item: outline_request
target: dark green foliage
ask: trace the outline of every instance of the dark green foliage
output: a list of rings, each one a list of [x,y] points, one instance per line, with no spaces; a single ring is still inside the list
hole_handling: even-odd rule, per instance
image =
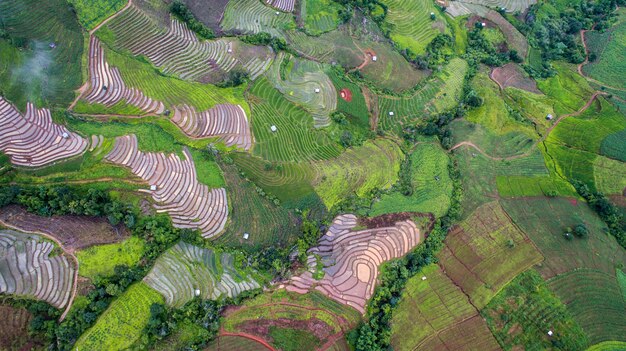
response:
[[[253,45],[258,45],[269,46],[273,48],[277,52],[283,50],[288,52],[288,47],[286,41],[281,38],[277,38],[266,32],[263,32],[250,35],[246,35],[240,38],[242,41]]]
[[[623,216],[619,209],[603,194],[595,191],[591,191],[587,185],[577,181],[573,183],[579,195],[586,199],[589,205],[608,226],[610,234],[614,236],[622,247],[626,249],[626,224],[623,220]]]
[[[29,334],[34,338],[41,339],[51,343],[55,337],[56,323],[61,314],[61,311],[44,301],[40,301],[10,296],[7,296],[2,298],[1,302],[17,308],[24,308],[30,312],[33,316],[29,326]]]
[[[407,60],[415,65],[419,69],[435,69],[439,66],[444,65],[449,61],[453,52],[454,40],[449,34],[439,34],[430,42],[426,48],[426,53],[423,55],[417,55],[408,48],[402,51],[401,53]]]
[[[186,23],[189,29],[195,32],[201,37],[205,39],[211,39],[215,38],[214,32],[199,21],[195,17],[193,13],[187,7],[183,2],[177,0],[172,3],[170,10],[173,14],[181,20]]]
[[[244,71],[236,69],[229,72],[227,78],[223,81],[216,85],[223,88],[233,87],[238,86],[244,83],[248,80],[248,73]]]
[[[573,231],[576,236],[580,238],[586,238],[588,235],[588,230],[584,224],[578,224],[574,229],[574,231]]]

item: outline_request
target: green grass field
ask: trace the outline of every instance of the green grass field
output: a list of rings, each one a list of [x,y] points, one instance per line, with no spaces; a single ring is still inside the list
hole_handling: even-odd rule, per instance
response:
[[[296,162],[310,160],[326,159],[338,156],[340,151],[339,145],[332,141],[323,130],[316,130],[313,126],[313,120],[309,114],[288,100],[277,90],[273,88],[267,79],[261,77],[254,84],[250,91],[249,100],[252,106],[252,130],[257,140],[252,153],[269,161],[281,161]],[[270,128],[274,124],[277,128],[277,132],[272,132]]]
[[[417,347],[421,348],[428,338],[441,333],[450,328],[454,329],[456,323],[474,316],[478,313],[461,289],[445,274],[439,266],[434,264],[426,267],[419,273],[408,281],[401,299],[393,314],[391,334],[391,344],[395,350],[413,350]],[[478,338],[491,339],[494,345],[495,341],[485,325],[483,329],[487,332],[482,335],[476,335],[471,339],[478,343]]]
[[[67,106],[74,98],[74,90],[82,85],[81,58],[83,51],[83,34],[75,15],[63,0],[52,0],[44,2],[33,0],[0,1],[0,29],[6,32],[8,39],[0,38],[0,93],[24,111],[27,102],[34,102],[38,107],[51,106]]]
[[[559,298],[554,294],[536,271],[530,270],[521,274],[496,296],[490,302],[481,313],[501,346],[506,350],[516,349],[535,350],[555,349],[568,350],[584,350],[588,345],[588,341],[581,327],[568,311]],[[548,336],[548,331],[552,331],[552,336]]]
[[[123,0],[69,0],[75,9],[80,22],[87,30],[91,30],[104,20],[123,8],[127,2]]]
[[[391,130],[399,133],[403,125],[410,125],[415,123],[431,113],[442,112],[456,105],[461,93],[465,75],[468,65],[463,59],[455,58],[440,72],[411,95],[401,97],[391,96],[378,96],[379,112],[379,124],[382,129],[387,130]]]
[[[447,236],[445,246],[439,256],[441,265],[447,274],[469,297],[475,307],[481,309],[510,281],[521,272],[543,260],[542,256],[525,234],[518,229],[506,214],[498,202],[492,202],[478,207],[475,211]]]
[[[79,274],[84,277],[93,278],[97,276],[106,276],[114,274],[114,268],[118,265],[125,265],[131,267],[137,264],[143,253],[144,243],[142,239],[136,237],[132,237],[120,243],[93,246],[77,252],[77,257],[79,261]]]
[[[626,129],[611,134],[605,137],[602,141],[600,147],[600,153],[605,156],[614,159],[624,162],[626,162]]]
[[[295,215],[281,206],[277,206],[261,196],[256,190],[254,184],[245,180],[239,175],[235,166],[223,166],[230,206],[229,221],[224,232],[217,241],[229,246],[260,249],[272,245],[282,245],[286,246],[294,241],[300,231]],[[243,239],[243,233],[250,233],[248,241]]]
[[[626,262],[626,253],[617,243],[614,238],[605,232],[606,226],[586,204],[573,199],[540,197],[501,201],[504,209],[518,227],[525,232],[543,255],[545,259],[537,269],[544,278],[548,279],[560,274],[574,270],[586,268],[602,271],[608,274],[613,274],[617,264]],[[569,240],[565,239],[563,235],[568,227],[574,227],[578,224],[584,224],[589,232],[588,238],[584,239],[576,238]]]
[[[623,74],[626,70],[626,63],[623,59],[623,54],[626,50],[626,9],[620,8],[617,13],[618,15],[615,24],[608,30],[602,33],[595,31],[586,32],[585,37],[589,50],[597,55],[597,60],[587,65],[583,66],[583,72],[606,85],[619,88],[624,86],[623,78]]]
[[[425,0],[386,0],[382,1],[388,8],[387,15],[385,21],[391,25],[391,39],[402,49],[408,49],[417,54],[423,54],[426,47],[437,34],[448,32],[445,20],[431,1]],[[431,12],[435,13],[435,20],[431,20],[430,15]]]
[[[405,156],[394,141],[387,139],[377,139],[372,141],[367,141],[361,146],[350,148],[335,159],[312,163],[317,175],[313,182],[315,190],[323,201],[327,208],[331,208],[350,194],[355,194],[360,197],[367,195],[372,189],[385,189],[390,187],[397,179],[401,161]]]
[[[449,159],[447,154],[440,146],[433,144],[418,144],[410,156],[411,164],[410,174],[413,193],[408,197],[397,191],[383,195],[379,201],[374,203],[368,215],[375,216],[387,213],[402,212],[429,212],[438,217],[444,215],[450,206],[450,197],[452,193],[452,183],[448,171]]]
[[[617,341],[626,342],[626,321],[623,314],[626,309],[626,300],[616,278],[615,273],[608,273],[591,269],[580,269],[557,276],[549,281],[549,286],[561,299],[566,305],[568,310],[576,321],[588,335],[591,344],[607,341]]]
[[[626,342],[614,341],[608,341],[606,342],[602,342],[594,345],[588,348],[586,351],[620,351],[626,349]]]
[[[553,77],[537,81],[538,88],[545,94],[554,100],[553,108],[557,115],[571,113],[579,110],[588,101],[592,94],[593,90],[584,78],[579,75],[573,65],[559,62],[555,62],[552,66],[557,70],[557,74]]]
[[[343,74],[338,72],[337,70],[329,70],[328,75],[332,81],[338,94],[337,101],[337,111],[342,112],[347,115],[350,121],[351,122],[363,127],[368,128],[370,127],[369,114],[368,108],[360,86],[344,78]],[[341,89],[348,89],[352,94],[352,100],[349,102],[339,96]]]
[[[336,29],[340,21],[339,16],[339,12],[341,9],[341,5],[331,0],[303,0],[301,3],[301,16],[304,20],[304,27],[306,32],[311,35],[318,35]]]
[[[123,294],[113,301],[106,311],[99,317],[95,324],[82,335],[74,346],[74,350],[119,350],[129,348],[141,337],[143,329],[147,323],[150,316],[150,306],[154,303],[163,303],[163,299],[160,294],[142,282],[138,282],[128,288]]]

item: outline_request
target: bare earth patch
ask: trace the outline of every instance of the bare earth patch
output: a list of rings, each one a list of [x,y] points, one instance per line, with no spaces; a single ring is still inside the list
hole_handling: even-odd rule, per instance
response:
[[[59,216],[43,217],[28,212],[22,207],[15,205],[10,205],[0,209],[0,222],[26,232],[41,232],[52,236],[61,242],[69,252],[95,245],[114,243],[128,238],[130,234],[127,228],[122,225],[114,227],[110,225],[106,219],[97,217],[75,216]]]
[[[537,87],[536,82],[531,78],[527,76],[523,70],[516,63],[509,63],[501,67],[497,67],[492,70],[491,77],[501,88],[512,87],[538,94],[542,94]]]
[[[351,102],[352,100],[352,93],[350,89],[346,88],[340,90],[340,97],[347,102]]]

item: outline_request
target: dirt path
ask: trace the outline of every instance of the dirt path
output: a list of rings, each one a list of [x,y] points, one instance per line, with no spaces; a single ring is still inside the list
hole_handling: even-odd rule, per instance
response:
[[[60,318],[62,322],[70,310],[77,293],[79,263],[74,253],[64,247],[60,241],[53,236],[49,234],[34,230],[24,231],[24,230],[4,221],[0,220],[0,224],[6,227],[22,232],[37,234],[55,242],[64,252],[74,260],[75,268],[72,293],[65,309],[63,313]]]
[[[505,157],[498,157],[490,156],[471,141],[464,141],[460,142],[453,146],[450,150],[451,151],[463,146],[468,146],[473,148],[486,157],[492,160],[499,161],[507,160],[511,160],[521,158],[529,156],[540,143],[544,142],[549,135],[552,130],[562,121],[568,117],[577,116],[581,114],[590,107],[592,103],[596,100],[599,95],[605,95],[608,93],[596,91],[591,97],[586,104],[577,111],[573,113],[567,114],[561,116],[549,127],[541,138],[537,142],[532,145],[530,149],[523,153],[522,154]]]
[[[254,335],[238,332],[240,333],[235,333],[224,331],[226,330],[221,329],[219,333],[220,336],[236,336],[246,338],[254,341],[261,344],[269,350],[274,351],[278,351],[278,350],[271,346],[271,345],[261,338]]]

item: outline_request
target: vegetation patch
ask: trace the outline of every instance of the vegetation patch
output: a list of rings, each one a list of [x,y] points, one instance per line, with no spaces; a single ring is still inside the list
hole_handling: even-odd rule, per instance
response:
[[[342,10],[342,6],[338,3],[332,0],[304,0],[301,2],[300,15],[304,20],[304,27],[306,32],[311,35],[319,35],[323,33],[331,31],[337,28],[340,22],[340,18],[339,15]]]
[[[374,203],[367,215],[376,216],[387,213],[404,212],[413,212],[432,213],[439,218],[449,209],[452,192],[452,181],[448,172],[450,161],[446,153],[439,145],[425,143],[417,145],[408,158],[402,165],[400,172],[402,179],[407,178],[407,185],[403,187],[402,182],[394,187],[392,192],[382,195],[380,199]]]
[[[440,256],[441,264],[450,278],[468,295],[474,306],[481,308],[486,305],[497,292],[517,275],[533,265],[544,259],[529,239],[511,221],[498,202],[493,202],[481,206],[468,218],[449,233],[446,239],[446,245],[441,252]]]
[[[501,346],[506,350],[520,348],[527,349],[543,349],[584,350],[588,345],[588,341],[581,327],[567,310],[559,298],[551,291],[538,273],[532,269],[521,274],[496,296],[491,301],[481,312],[493,334]]]
[[[585,33],[585,40],[592,56],[592,62],[587,65],[583,66],[583,72],[595,79],[609,86],[616,87],[623,87],[624,83],[622,79],[623,73],[626,69],[626,63],[623,59],[623,54],[626,50],[626,9],[620,8],[617,12],[617,19],[614,25],[604,32],[592,31]]]
[[[76,343],[74,347],[77,350],[114,349],[124,349],[130,347],[139,340],[150,317],[150,309],[152,304],[159,303],[163,303],[163,299],[159,293],[142,282],[138,282],[129,287],[126,291],[115,300],[111,304],[105,312],[99,317],[94,326],[87,330]]]
[[[361,146],[350,148],[336,159],[314,163],[313,166],[316,170],[317,175],[313,183],[315,190],[328,208],[332,208],[336,204],[352,194],[362,197],[368,194],[375,189],[384,189],[389,187],[396,181],[403,155],[401,150],[394,141],[387,139],[376,139],[372,141],[367,141]]]
[[[144,253],[144,241],[137,237],[131,237],[119,243],[93,246],[77,252],[77,257],[79,261],[79,274],[84,277],[93,278],[100,276],[107,276],[113,274],[116,266],[125,265],[129,267],[135,266]]]
[[[551,198],[540,197],[501,201],[503,207],[518,227],[526,233],[546,259],[536,268],[545,279],[573,270],[585,268],[602,271],[608,274],[613,274],[617,264],[626,260],[626,254],[613,237],[606,234],[606,226],[587,205],[572,198]],[[564,237],[565,233],[579,225],[583,224],[589,232],[586,238],[573,237],[570,241]]]
[[[106,19],[123,8],[128,3],[123,0],[70,0],[70,2],[76,11],[79,21],[87,31],[94,29],[99,24]]]
[[[562,300],[575,321],[581,326],[588,336],[591,344],[607,341],[617,341],[626,342],[626,322],[623,317],[626,306],[626,302],[616,278],[615,271],[608,273],[591,269],[579,269],[555,277],[549,281],[549,286]]]
[[[218,336],[216,340],[210,343],[207,348],[203,349],[206,351],[237,351],[241,350],[254,351],[268,351],[269,349],[260,343],[245,337],[239,336],[221,335],[223,336]]]

